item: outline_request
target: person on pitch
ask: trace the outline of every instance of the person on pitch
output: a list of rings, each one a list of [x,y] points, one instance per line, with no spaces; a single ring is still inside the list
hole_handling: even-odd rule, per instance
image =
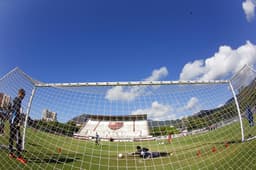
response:
[[[9,146],[9,157],[11,158],[15,158],[19,161],[24,164],[26,164],[26,160],[23,158],[21,153],[22,151],[22,138],[20,132],[20,127],[22,116],[20,112],[21,108],[21,103],[25,96],[25,90],[23,89],[19,89],[18,91],[18,95],[13,101],[12,107],[11,110],[10,123],[10,127]],[[15,140],[16,142],[16,156],[14,153],[13,144]]]
[[[99,145],[100,139],[99,135],[96,131],[96,133],[95,140],[96,138],[95,143],[97,145]]]
[[[246,114],[249,124],[250,127],[254,126],[254,121],[253,118],[254,120],[253,116],[253,112],[251,110],[249,106],[247,106],[246,109]]]

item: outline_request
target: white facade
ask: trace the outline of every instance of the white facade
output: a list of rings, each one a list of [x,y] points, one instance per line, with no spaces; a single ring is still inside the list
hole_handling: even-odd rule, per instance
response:
[[[42,120],[49,121],[57,121],[57,113],[55,112],[49,111],[48,109],[44,109],[46,110],[43,110],[42,116]]]
[[[112,138],[119,138],[117,139],[128,138],[132,139],[135,138],[147,138],[149,135],[149,131],[148,124],[146,120],[126,121],[122,121],[122,126],[119,128],[112,130],[109,125],[114,122],[112,121],[102,121],[92,120],[88,120],[84,126],[76,136],[85,137],[95,136],[96,132],[100,135],[101,138],[107,138],[105,139]],[[120,123],[120,120],[116,122]]]
[[[0,93],[0,108],[5,108],[6,110],[11,103],[11,97],[3,93]]]

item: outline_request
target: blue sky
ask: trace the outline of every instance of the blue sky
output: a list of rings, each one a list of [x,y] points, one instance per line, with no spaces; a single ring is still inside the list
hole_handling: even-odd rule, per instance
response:
[[[200,80],[227,79],[245,64],[256,66],[256,35],[255,0],[246,0],[242,1],[226,0],[204,1],[206,0],[153,1],[143,0],[139,1],[101,0],[90,1],[84,0],[71,1],[63,0],[46,0],[42,1],[28,0],[2,0],[0,4],[0,78],[15,67],[19,67],[33,78],[43,82],[82,82],[115,81],[162,80]],[[105,100],[131,100],[140,95],[142,89],[134,89],[112,88],[110,97],[106,92]],[[169,112],[172,107],[166,106],[158,101],[152,101],[150,108],[136,108],[134,112],[154,110],[161,107]],[[201,99],[191,97],[182,103],[183,107],[192,103],[196,105]],[[214,106],[222,103],[213,103]]]
[[[248,20],[243,6],[242,1],[226,0],[207,1],[203,0],[189,1],[132,1],[100,1],[74,1],[59,0],[53,1],[47,0],[41,1],[27,0],[21,1],[17,0],[5,1],[0,1],[0,77],[17,66],[26,72],[34,78],[44,82],[126,81],[146,79],[155,68],[167,67],[168,75],[163,79],[168,80],[178,80],[186,64],[199,60],[205,61],[219,52],[219,48],[225,45],[235,50],[245,45],[248,40],[255,48],[256,40],[256,20],[253,16]],[[248,64],[256,64],[254,60]]]

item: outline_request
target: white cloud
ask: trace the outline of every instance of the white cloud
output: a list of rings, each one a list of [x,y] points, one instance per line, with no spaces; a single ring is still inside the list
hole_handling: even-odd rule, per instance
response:
[[[172,105],[162,104],[157,101],[154,101],[149,108],[141,109],[136,110],[131,113],[132,115],[147,114],[149,119],[156,120],[173,120],[178,118],[176,117],[182,117],[184,116],[184,112],[190,112],[190,115],[196,113],[201,110],[200,109],[199,100],[195,97],[191,97],[184,106],[177,108],[170,106]]]
[[[232,74],[236,73],[238,70],[242,68],[245,64],[252,65],[256,64],[256,45],[253,44],[249,41],[248,40],[245,44],[241,46],[236,49],[232,49],[231,47],[225,45],[219,47],[219,51],[217,52],[211,57],[204,60],[196,60],[192,62],[187,63],[183,68],[181,73],[180,74],[180,80],[211,80],[227,78]]]
[[[187,103],[187,104],[185,108],[189,110],[194,108],[198,106],[198,104],[199,100],[195,97],[192,97]]]
[[[124,87],[122,86],[115,86],[107,91],[105,98],[106,99],[111,101],[115,101],[119,100],[124,101],[129,101],[133,100],[137,97],[140,96],[145,93],[145,86]],[[159,69],[153,70],[151,76],[150,76],[144,80],[149,81],[156,81],[161,79],[167,76],[168,75],[168,71],[166,67],[162,67]]]
[[[218,108],[224,106],[223,102],[222,104],[220,104],[216,107]]]
[[[126,90],[122,87],[120,86],[116,86],[108,90],[106,95],[105,98],[109,100],[125,100],[129,101],[134,99],[139,95],[138,91],[137,93],[134,87],[129,90],[124,91]]]
[[[154,101],[151,105],[151,107],[149,108],[143,109],[139,109],[131,113],[132,115],[147,114],[147,115],[149,119],[158,120],[167,120],[176,119],[173,108],[169,105],[165,105],[157,102],[158,101]]]
[[[242,4],[243,9],[245,13],[247,20],[248,21],[250,21],[254,18],[255,14],[256,1],[254,0],[245,0]]]
[[[166,77],[168,75],[168,71],[166,67],[161,67],[161,68],[157,70],[158,69],[153,70],[152,75],[149,77],[144,80],[146,81],[153,81],[160,80],[162,78]]]
[[[191,97],[184,106],[177,108],[176,108],[175,112],[178,113],[186,113],[190,114],[190,115],[195,113],[199,111],[200,111],[201,107],[199,100],[197,97]]]

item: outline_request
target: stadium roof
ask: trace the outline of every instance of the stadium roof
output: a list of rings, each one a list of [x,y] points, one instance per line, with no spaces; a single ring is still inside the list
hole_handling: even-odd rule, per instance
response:
[[[114,121],[121,121],[136,120],[147,120],[147,114],[141,114],[139,115],[113,115],[115,116],[111,115],[87,115],[89,119],[95,120],[99,120]]]

